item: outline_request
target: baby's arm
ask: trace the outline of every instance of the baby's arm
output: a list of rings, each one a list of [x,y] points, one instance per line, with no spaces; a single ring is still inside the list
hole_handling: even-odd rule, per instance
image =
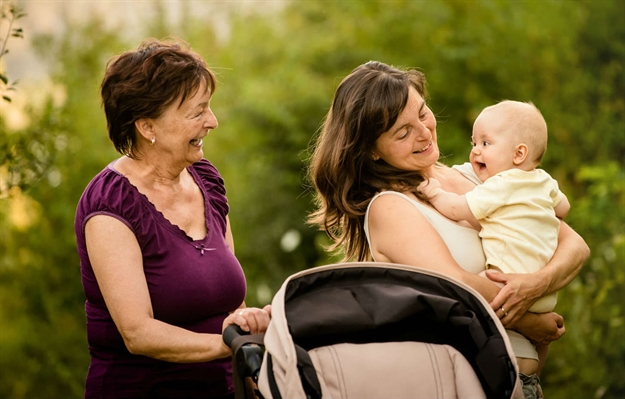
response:
[[[567,216],[570,209],[570,204],[566,196],[562,194],[562,199],[558,205],[554,208],[555,213],[557,218],[563,219]]]
[[[457,221],[466,220],[473,226],[479,226],[479,223],[472,213],[464,195],[458,195],[454,193],[444,191],[441,187],[440,183],[435,178],[431,178],[428,180],[423,182],[419,185],[418,190],[428,197],[429,201],[436,209],[440,213],[449,219]]]

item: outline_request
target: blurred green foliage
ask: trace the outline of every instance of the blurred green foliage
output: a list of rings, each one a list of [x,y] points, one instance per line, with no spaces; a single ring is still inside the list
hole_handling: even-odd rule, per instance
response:
[[[557,311],[564,315],[568,333],[553,345],[541,381],[547,398],[625,398],[625,222],[625,185],[623,161],[625,154],[625,3],[619,0],[517,1],[295,1],[268,13],[235,13],[223,3],[221,32],[182,2],[183,22],[172,27],[160,2],[153,3],[158,17],[144,22],[148,37],[178,36],[189,42],[215,70],[221,83],[211,104],[221,124],[205,143],[205,154],[220,170],[227,183],[236,251],[248,278],[248,305],[266,304],[285,278],[298,270],[335,261],[322,250],[328,239],[303,223],[313,204],[304,179],[308,147],[330,105],[336,85],[357,65],[374,59],[398,66],[421,68],[428,76],[431,106],[438,118],[439,143],[449,165],[467,160],[472,121],[483,107],[505,98],[533,102],[542,110],[550,129],[550,143],[543,166],[557,178],[573,204],[567,222],[587,240],[593,254],[582,272],[560,295]],[[60,106],[51,99],[42,107],[26,109],[32,123],[19,131],[10,131],[0,118],[0,284],[0,398],[81,398],[88,360],[85,332],[84,303],[73,231],[74,208],[87,182],[117,155],[109,142],[97,90],[108,58],[138,44],[122,34],[124,27],[106,28],[102,16],[68,27],[63,37],[42,36],[34,39],[40,54],[52,67],[52,76],[66,99]]]
[[[17,20],[26,16],[26,15],[17,5],[10,3],[8,4],[0,3],[0,60],[9,52],[8,43],[10,38],[23,38],[23,28],[16,26]],[[17,81],[10,81],[5,72],[0,70],[0,103],[5,102],[9,103],[12,101],[10,93],[11,92],[16,90]]]

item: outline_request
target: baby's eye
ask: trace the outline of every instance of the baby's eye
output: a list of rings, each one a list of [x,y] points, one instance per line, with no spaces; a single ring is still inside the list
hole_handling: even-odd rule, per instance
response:
[[[490,142],[486,141],[484,141],[483,144],[483,146],[487,146],[491,144]]]
[[[475,147],[476,145],[477,144],[473,141],[470,142],[471,147]]]

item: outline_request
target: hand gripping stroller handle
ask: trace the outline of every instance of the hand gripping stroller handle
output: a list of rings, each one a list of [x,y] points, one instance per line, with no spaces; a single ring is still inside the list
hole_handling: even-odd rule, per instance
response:
[[[233,340],[238,337],[244,335],[249,335],[249,332],[242,331],[241,327],[235,324],[230,324],[232,325],[227,326],[223,333],[222,338],[224,342],[228,347],[232,349]]]
[[[223,342],[232,350],[233,362],[233,370],[235,385],[235,398],[251,398],[262,397],[259,392],[257,395],[248,395],[244,393],[247,389],[245,379],[246,377],[250,377],[254,383],[257,383],[264,353],[263,334],[250,335],[250,333],[244,331],[237,325],[233,324],[225,328],[222,335]]]

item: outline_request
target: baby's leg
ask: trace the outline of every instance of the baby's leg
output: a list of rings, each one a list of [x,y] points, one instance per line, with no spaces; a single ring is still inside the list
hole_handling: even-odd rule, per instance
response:
[[[536,344],[536,349],[538,353],[539,361],[538,368],[536,372],[536,373],[539,377],[548,355],[549,347],[550,346],[546,345]]]
[[[539,361],[531,358],[526,358],[516,357],[517,364],[519,368],[519,372],[529,376],[529,375],[536,374],[539,368]]]

